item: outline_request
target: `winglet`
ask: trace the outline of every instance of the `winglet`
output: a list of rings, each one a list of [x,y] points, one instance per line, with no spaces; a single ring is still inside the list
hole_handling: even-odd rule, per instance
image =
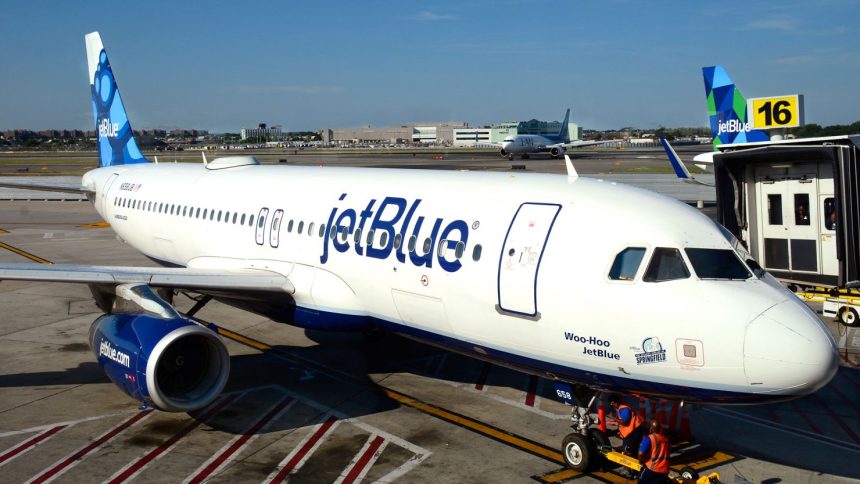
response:
[[[674,149],[664,137],[660,135],[660,141],[666,153],[672,167],[677,177],[686,180],[694,178],[690,174],[685,165],[681,161]]]
[[[568,155],[566,154],[564,155],[566,168],[567,170],[567,174],[569,178],[578,178],[578,174],[575,169]]]
[[[206,166],[208,165],[208,161],[204,150],[203,152],[201,149],[201,153],[203,161],[204,166]]]

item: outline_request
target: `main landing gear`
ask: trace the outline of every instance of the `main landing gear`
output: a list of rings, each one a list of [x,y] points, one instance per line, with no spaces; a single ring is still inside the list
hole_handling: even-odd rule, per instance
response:
[[[598,392],[577,388],[579,395],[573,397],[573,403],[571,413],[571,421],[574,432],[564,437],[562,444],[562,454],[566,464],[571,468],[578,471],[586,471],[596,460],[597,445],[610,444],[604,432],[591,427],[594,422],[590,416],[590,412],[598,398]],[[588,404],[584,407],[580,407],[579,402],[588,399]]]

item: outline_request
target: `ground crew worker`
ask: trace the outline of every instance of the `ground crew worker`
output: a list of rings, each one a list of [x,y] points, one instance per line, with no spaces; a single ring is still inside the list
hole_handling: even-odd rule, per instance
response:
[[[639,483],[664,483],[668,482],[669,463],[670,450],[671,446],[668,438],[663,434],[661,424],[656,420],[650,421],[650,433],[643,438],[639,448],[638,459],[643,465],[642,471],[639,478]]]
[[[618,435],[623,440],[622,448],[622,452],[631,456],[635,455],[636,449],[646,431],[645,422],[643,418],[635,412],[632,408],[625,404],[620,404],[617,395],[612,395],[609,400],[610,405],[615,411],[618,424]]]

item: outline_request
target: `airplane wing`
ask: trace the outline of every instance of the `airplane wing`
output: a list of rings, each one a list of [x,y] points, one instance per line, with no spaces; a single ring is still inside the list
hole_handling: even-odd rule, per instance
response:
[[[0,187],[7,188],[13,188],[27,190],[46,191],[68,193],[92,193],[94,191],[78,184],[49,183],[33,182],[12,182],[8,181],[4,178],[0,178]]]
[[[677,154],[674,149],[662,135],[660,141],[666,153],[671,165],[674,170],[677,177],[686,183],[697,184],[707,186],[714,186],[697,180],[693,175],[692,176]]]
[[[260,291],[294,293],[296,289],[286,276],[270,271],[251,269],[243,271],[232,270],[144,267],[112,266],[98,266],[63,264],[9,263],[2,263],[0,267],[0,280],[16,280],[111,285],[141,283],[157,288],[202,290]]]
[[[561,143],[557,145],[549,145],[550,148],[558,146],[561,146],[565,148],[575,148],[600,145],[612,142],[614,140],[609,140],[605,141],[574,141],[565,143]]]

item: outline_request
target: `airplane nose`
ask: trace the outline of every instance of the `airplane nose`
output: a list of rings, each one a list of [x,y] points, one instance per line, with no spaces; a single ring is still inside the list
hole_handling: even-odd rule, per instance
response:
[[[799,396],[813,393],[828,383],[838,370],[838,358],[837,345],[831,334],[814,313],[800,301],[785,300],[754,318],[747,327],[744,345],[744,367],[748,382],[754,392]]]

